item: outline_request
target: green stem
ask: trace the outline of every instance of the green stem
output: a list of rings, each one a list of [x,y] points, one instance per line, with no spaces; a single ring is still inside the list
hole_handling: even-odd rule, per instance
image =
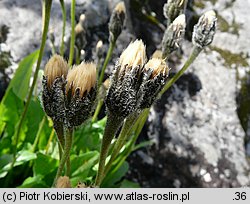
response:
[[[107,157],[109,149],[111,142],[115,135],[123,120],[122,118],[118,118],[113,116],[113,115],[108,113],[107,116],[107,121],[103,136],[101,150],[100,152],[99,165],[96,179],[95,184],[96,187],[99,187],[105,175],[104,173],[106,157]]]
[[[69,156],[66,162],[66,176],[70,177],[71,169],[70,156]]]
[[[46,116],[43,116],[42,120],[39,125],[39,129],[38,130],[33,144],[32,151],[34,153],[36,149],[40,136],[42,130],[46,120]]]
[[[22,125],[28,109],[31,99],[33,91],[35,87],[38,76],[38,74],[40,67],[43,54],[48,31],[49,22],[50,18],[50,14],[52,2],[52,0],[44,0],[43,3],[43,26],[42,41],[40,46],[40,50],[34,75],[32,84],[28,94],[27,100],[23,111],[21,117],[17,126],[17,131],[16,131],[14,136],[15,140],[15,143],[13,153],[13,161],[11,166],[11,170],[12,169],[16,161],[17,147],[19,140],[20,133]]]
[[[68,61],[69,65],[70,66],[71,66],[73,62],[74,55],[74,51],[75,37],[75,0],[72,0],[71,7],[71,34],[70,47],[69,62]]]
[[[93,116],[92,119],[92,123],[96,121],[98,116],[98,114],[99,114],[103,104],[103,99],[100,99],[98,102],[98,104],[95,111]]]
[[[63,123],[54,123],[54,127],[57,137],[58,141],[59,155],[60,161],[62,157],[62,156],[65,143],[64,130]]]
[[[202,49],[198,47],[195,46],[193,49],[193,50],[189,57],[183,66],[180,71],[177,71],[179,72],[175,74],[173,78],[171,78],[161,91],[160,94],[160,96],[164,93],[179,79],[187,69],[193,62],[199,54],[200,53]]]
[[[122,147],[123,147],[130,136],[131,131],[136,120],[138,119],[139,113],[136,112],[128,117],[125,121],[121,131],[117,140],[114,146],[114,148],[111,154],[111,157],[105,168],[104,174],[106,175],[110,169],[113,163],[113,162],[119,154],[120,151]]]
[[[56,54],[56,50],[54,42],[51,41],[51,45],[52,55],[55,55]]]
[[[63,22],[62,33],[61,41],[60,50],[60,55],[63,56],[64,54],[64,38],[65,34],[66,20],[66,12],[64,0],[60,0],[60,3],[62,11]]]
[[[116,42],[117,41],[111,41],[109,45],[108,53],[107,53],[104,63],[102,67],[101,73],[98,81],[98,87],[100,87],[103,81],[104,76],[107,65],[109,62],[111,58]]]
[[[80,52],[77,46],[75,46],[75,58],[76,60],[75,61],[77,65],[80,64]]]
[[[144,109],[140,115],[137,119],[136,123],[133,125],[132,132],[130,130],[129,134],[130,136],[133,131],[134,133],[134,135],[133,135],[127,148],[125,151],[125,154],[112,171],[112,172],[116,172],[119,169],[126,159],[130,154],[132,152],[137,139],[144,125],[147,120],[147,115],[148,117],[149,111],[151,109]]]
[[[73,133],[73,129],[68,129],[67,132],[65,139],[65,146],[62,158],[59,165],[56,176],[53,183],[53,186],[54,188],[58,179],[61,175],[64,168],[65,164],[67,161],[70,155],[71,146],[72,146]]]
[[[47,145],[46,144],[45,154],[48,154],[49,146],[53,139],[55,130],[53,129],[55,128],[52,128],[49,138]]]

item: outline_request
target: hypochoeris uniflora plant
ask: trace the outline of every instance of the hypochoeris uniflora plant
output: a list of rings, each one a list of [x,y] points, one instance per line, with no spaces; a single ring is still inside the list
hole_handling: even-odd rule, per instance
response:
[[[104,178],[105,160],[106,159],[110,144],[113,138],[124,119],[130,116],[131,114],[140,112],[143,109],[152,105],[161,89],[165,84],[168,74],[168,68],[165,62],[160,59],[152,59],[147,63],[145,48],[145,46],[141,40],[136,40],[125,49],[121,55],[117,63],[114,71],[111,77],[110,86],[108,90],[105,102],[107,110],[107,123],[103,138],[98,172],[95,185],[99,186]]]
[[[73,68],[68,71],[68,65],[60,55],[53,55],[45,67],[45,71],[43,81],[43,92],[42,97],[44,109],[47,115],[51,117],[60,143],[59,147],[61,160],[59,166],[54,182],[55,185],[59,176],[61,176],[64,166],[69,157],[72,141],[72,136],[74,128],[80,125],[89,118],[93,110],[96,94],[96,66],[92,63],[87,63],[83,62],[77,66],[73,66]],[[68,164],[67,169],[67,175],[70,171],[70,167]]]

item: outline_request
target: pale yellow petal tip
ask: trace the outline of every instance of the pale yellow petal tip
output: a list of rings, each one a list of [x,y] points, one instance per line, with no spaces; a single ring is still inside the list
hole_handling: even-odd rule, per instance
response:
[[[59,177],[56,184],[56,188],[71,188],[71,185],[69,177],[65,176],[60,176],[62,177]]]
[[[73,67],[69,72],[67,78],[66,92],[68,93],[69,90],[72,85],[72,94],[74,95],[75,92],[78,87],[80,90],[80,96],[82,97],[85,93],[86,92],[90,92],[91,88],[94,88],[96,84],[96,66],[94,63],[90,63],[82,62],[81,64]]]
[[[206,12],[203,14],[207,17],[216,17],[216,14],[214,10],[210,10]]]
[[[103,41],[101,40],[99,40],[96,45],[96,49],[99,49],[103,47]]]
[[[206,21],[208,25],[213,24],[216,20],[216,14],[214,10],[212,10],[205,12],[203,15],[203,17]]]
[[[62,56],[55,54],[50,58],[45,67],[44,74],[46,77],[47,75],[48,85],[50,87],[51,87],[53,83],[53,82],[57,77],[61,77],[64,76],[66,78],[68,71],[68,65],[67,63]]]
[[[81,14],[79,20],[80,22],[84,22],[86,18],[85,14]]]
[[[174,25],[186,25],[186,21],[185,16],[186,15],[182,14],[178,16],[173,22]]]
[[[153,58],[149,60],[145,66],[145,68],[146,70],[151,69],[153,69],[152,76],[152,78],[156,76],[161,73],[165,75],[167,74],[168,70],[168,68],[166,62],[164,60],[157,58]]]
[[[114,10],[119,13],[126,13],[125,5],[123,1],[121,2],[120,2],[116,5]]]
[[[152,58],[155,58],[162,59],[162,51],[160,50],[155,50],[155,51],[152,56]]]
[[[126,66],[127,64],[127,67],[135,67],[140,65],[142,67],[145,63],[147,59],[146,58],[146,48],[143,42],[142,41],[137,39],[132,43],[130,43],[128,47],[124,50],[120,57],[120,58],[119,62],[122,68]]]

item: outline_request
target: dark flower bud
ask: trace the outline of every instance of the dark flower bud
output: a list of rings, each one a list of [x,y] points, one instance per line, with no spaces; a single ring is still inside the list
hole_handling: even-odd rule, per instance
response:
[[[114,9],[111,16],[109,24],[110,40],[112,42],[116,41],[116,40],[121,33],[123,28],[124,21],[125,19],[126,11],[125,7],[124,2],[119,2]]]
[[[114,115],[116,115],[116,117],[123,118],[127,117],[128,115],[136,110],[137,106],[137,94],[140,84],[140,75],[143,66],[146,61],[145,46],[141,40],[137,40],[132,43],[125,49],[120,57],[119,61],[116,66],[116,68],[112,75],[109,89],[107,94],[106,101],[107,110]]]
[[[92,63],[88,63],[82,62],[81,64],[72,68],[69,72],[67,76],[66,93],[66,108],[67,122],[66,126],[71,127],[78,126],[82,124],[85,120],[89,118],[93,110],[94,102],[96,98],[96,66]]]
[[[163,37],[162,44],[162,57],[165,58],[171,53],[176,50],[179,46],[180,41],[183,39],[185,31],[186,24],[185,21],[185,15],[183,14],[179,16],[170,24],[170,25],[165,32]]]
[[[198,22],[194,27],[193,35],[192,38],[193,44],[201,48],[202,48],[212,43],[213,39],[215,33],[217,20],[215,12],[212,10],[207,12],[200,17]]]
[[[185,4],[185,0],[168,0],[166,4],[165,2],[163,9],[163,13],[166,19],[167,17],[168,21],[168,25],[169,24],[174,21],[175,18],[181,14],[184,9]]]
[[[63,122],[65,117],[64,103],[64,99],[65,95],[64,92],[65,82],[65,78],[67,75],[68,70],[68,66],[66,62],[62,57],[58,55],[53,55],[55,56],[51,57],[47,64],[46,63],[43,79],[43,85],[42,98],[44,110],[49,117],[51,117],[55,125],[59,122]]]
[[[157,97],[157,96],[165,84],[167,79],[169,70],[165,61],[161,59],[156,58],[152,58],[152,59],[148,61],[144,68],[143,73],[143,79],[142,84],[140,88],[140,90],[138,94],[138,97],[140,97],[139,102],[139,109],[143,109],[148,108],[153,104]]]

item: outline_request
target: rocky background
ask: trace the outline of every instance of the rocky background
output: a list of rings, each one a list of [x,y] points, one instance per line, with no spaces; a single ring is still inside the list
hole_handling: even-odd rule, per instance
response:
[[[180,68],[190,54],[192,46],[190,40],[193,26],[201,14],[210,9],[214,9],[218,16],[218,30],[212,44],[202,52],[187,72],[182,77],[152,108],[149,119],[143,130],[138,142],[150,139],[154,141],[154,145],[134,152],[129,158],[130,169],[126,177],[131,180],[138,182],[142,187],[237,187],[250,185],[250,167],[249,163],[250,151],[250,58],[250,40],[249,36],[250,30],[249,18],[250,2],[239,0],[189,0],[186,14],[188,22],[186,36],[179,51],[172,55],[169,61],[172,75]],[[20,60],[33,51],[39,48],[41,37],[41,2],[36,0],[0,0],[0,25],[1,29],[0,42],[0,98],[3,93]],[[162,26],[150,20],[148,16],[154,16],[161,23],[166,25],[162,10],[165,1],[125,0],[128,15],[125,28],[118,40],[117,45],[107,71],[107,78],[117,58],[130,41],[137,38],[143,39],[147,46],[147,54],[149,58],[155,50],[159,49],[163,33]],[[76,0],[77,22],[81,14],[85,13],[84,30],[80,36],[85,60],[97,60],[95,47],[98,40],[103,40],[103,57],[107,51],[108,45],[108,23],[111,12],[118,0]],[[58,47],[60,43],[62,20],[59,0],[54,0],[52,8],[50,26],[51,32],[55,37],[55,46]],[[65,40],[66,44],[70,37],[70,0],[66,0],[67,16],[66,36]],[[44,59],[44,63],[51,54],[51,44],[48,40]]]

